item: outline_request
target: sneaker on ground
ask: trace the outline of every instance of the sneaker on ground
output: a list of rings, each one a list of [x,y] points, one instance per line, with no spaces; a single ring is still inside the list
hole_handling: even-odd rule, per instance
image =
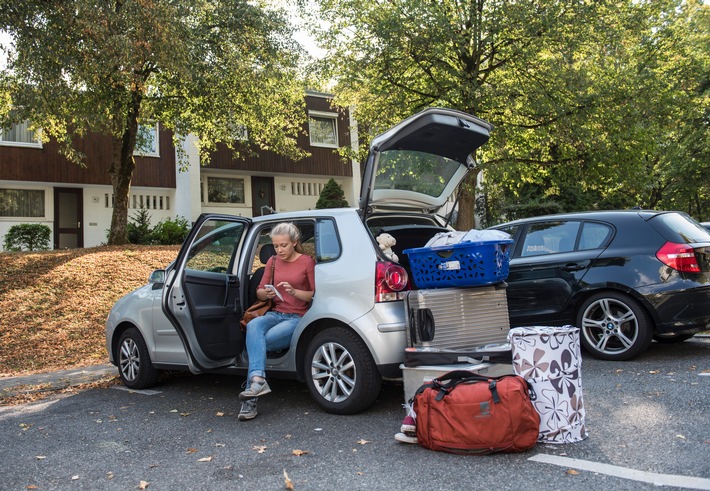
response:
[[[396,433],[394,437],[396,441],[398,441],[404,443],[414,444],[418,443],[418,440],[416,436],[410,436],[400,432],[401,433]]]
[[[246,400],[265,395],[271,392],[271,390],[266,380],[261,381],[252,381],[248,388],[239,394],[239,400]]]
[[[252,419],[257,416],[257,399],[250,399],[242,402],[240,411],[238,415],[238,420],[243,421]]]
[[[408,415],[404,419],[400,429],[401,433],[410,434],[416,434],[416,425],[415,421],[413,417]]]

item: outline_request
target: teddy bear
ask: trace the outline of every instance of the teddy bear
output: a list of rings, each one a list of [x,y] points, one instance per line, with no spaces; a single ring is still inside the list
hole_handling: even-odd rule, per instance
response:
[[[396,239],[389,234],[385,233],[380,233],[376,239],[380,248],[386,257],[395,262],[399,262],[399,258],[394,252],[391,247],[396,244]]]

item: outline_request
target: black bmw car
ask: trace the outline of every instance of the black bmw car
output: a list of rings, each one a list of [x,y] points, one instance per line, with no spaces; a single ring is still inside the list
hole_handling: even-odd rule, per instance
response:
[[[491,228],[508,232],[515,242],[511,250],[507,292],[511,326],[522,326],[571,324],[580,328],[582,345],[594,357],[611,360],[627,360],[645,351],[653,340],[667,343],[684,341],[698,332],[710,329],[710,232],[683,213],[645,210],[622,210],[572,213],[515,220]]]

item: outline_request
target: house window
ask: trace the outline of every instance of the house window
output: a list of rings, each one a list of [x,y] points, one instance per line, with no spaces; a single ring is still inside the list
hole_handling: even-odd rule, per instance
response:
[[[160,157],[159,150],[159,144],[158,123],[148,125],[139,124],[134,155],[145,157]]]
[[[5,217],[15,217],[32,218],[45,217],[45,212],[44,204],[45,202],[45,194],[44,190],[8,189],[0,189],[0,216]]]
[[[239,178],[207,177],[207,203],[245,204],[244,189],[244,180]]]
[[[14,124],[8,128],[3,128],[0,134],[0,144],[4,145],[19,146],[25,146],[41,148],[41,143],[36,132],[31,130],[29,127],[29,121],[25,121],[21,123]]]
[[[309,130],[310,144],[313,146],[335,148],[339,147],[338,141],[337,122],[337,114],[329,113],[309,112]]]

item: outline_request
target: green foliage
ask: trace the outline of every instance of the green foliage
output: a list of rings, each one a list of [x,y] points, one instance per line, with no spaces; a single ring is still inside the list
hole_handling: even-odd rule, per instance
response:
[[[141,208],[131,218],[127,226],[128,232],[128,241],[133,244],[137,244],[146,245],[151,243],[151,230],[150,226],[151,222],[151,216],[145,208]]]
[[[47,226],[42,224],[19,224],[11,226],[8,232],[5,236],[4,245],[5,250],[10,251],[20,251],[25,250],[29,251],[44,250],[48,250],[50,246],[51,229]]]
[[[344,194],[342,187],[331,177],[322,190],[316,204],[316,209],[336,208],[347,207],[349,206]]]
[[[162,127],[173,130],[176,145],[181,135],[194,134],[198,139],[197,146],[205,163],[219,142],[238,152],[261,147],[296,159],[304,155],[296,140],[305,118],[303,88],[299,74],[299,53],[284,11],[270,8],[266,2],[247,0],[155,0],[151,1],[35,0],[0,0],[0,28],[10,35],[15,49],[2,53],[7,65],[0,69],[0,124],[29,119],[36,128],[42,128],[42,139],[56,138],[63,153],[74,162],[91,165],[74,145],[75,137],[94,132],[111,136],[113,160],[108,170],[114,187],[114,209],[108,244],[121,244],[127,240],[128,194],[135,164],[133,153],[140,138],[138,124],[159,121]],[[245,127],[249,142],[242,139]]]
[[[392,0],[384,3],[361,0],[317,0],[320,10],[312,13],[328,27],[319,33],[321,44],[331,49],[320,66],[327,80],[337,80],[336,103],[352,107],[359,124],[359,135],[365,142],[395,122],[427,106],[445,106],[473,113],[495,124],[490,142],[477,152],[478,165],[484,172],[484,195],[493,202],[478,214],[495,223],[507,214],[537,213],[550,200],[561,211],[634,206],[684,208],[700,219],[710,215],[709,149],[710,79],[710,4],[696,0],[561,2],[516,2],[453,0]],[[459,216],[458,228],[468,228],[473,217]],[[475,197],[473,191],[463,194],[461,205]],[[464,188],[470,191],[476,183],[472,176]]]
[[[151,216],[146,209],[141,208],[131,219],[133,221],[128,223],[128,236],[130,243],[144,245],[177,245],[182,244],[188,234],[191,227],[188,220],[179,216],[174,219],[162,219],[155,227],[151,228]]]
[[[175,245],[182,244],[190,231],[190,223],[184,217],[177,217],[174,219],[167,219],[161,220],[151,232],[151,243],[157,245]]]

